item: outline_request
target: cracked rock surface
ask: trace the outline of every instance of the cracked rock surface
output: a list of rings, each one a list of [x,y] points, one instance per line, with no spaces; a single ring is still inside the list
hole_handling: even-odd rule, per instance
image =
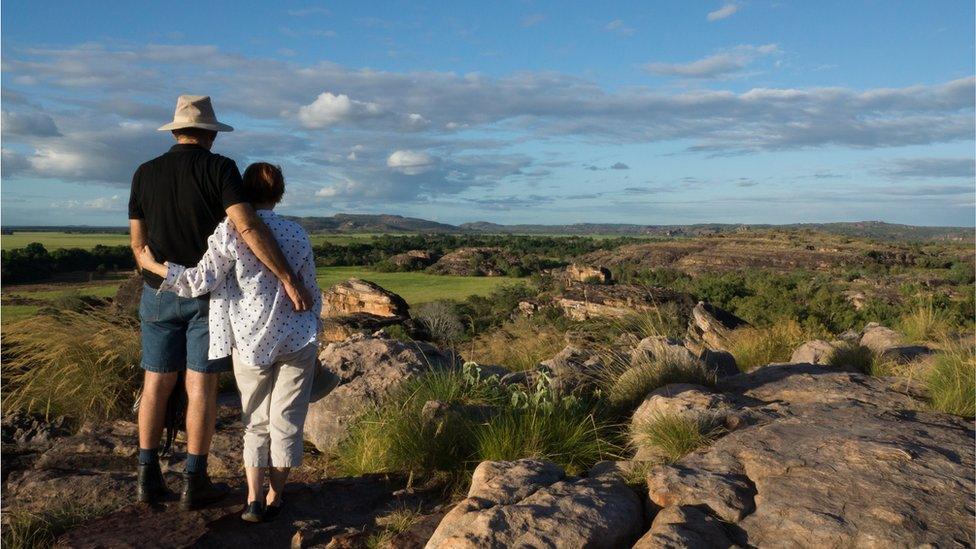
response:
[[[770,365],[723,381],[722,388],[750,400],[756,421],[671,465],[652,467],[647,476],[650,500],[662,508],[654,525],[640,547],[701,547],[703,536],[716,536],[715,519],[722,521],[725,534],[735,545],[763,547],[914,547],[929,544],[940,547],[972,546],[974,502],[974,435],[971,423],[958,417],[922,411],[920,403],[900,390],[892,380],[842,372],[808,364]]]

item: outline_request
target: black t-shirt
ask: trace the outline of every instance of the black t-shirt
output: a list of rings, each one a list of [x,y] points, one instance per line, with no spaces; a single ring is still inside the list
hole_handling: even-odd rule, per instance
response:
[[[245,201],[241,175],[234,161],[194,144],[176,144],[166,153],[141,165],[133,176],[129,204],[129,219],[144,219],[148,233],[148,245],[159,262],[170,261],[186,266],[196,266],[206,250],[208,238],[225,216],[226,208]],[[157,289],[163,280],[151,272],[142,272],[146,282]]]

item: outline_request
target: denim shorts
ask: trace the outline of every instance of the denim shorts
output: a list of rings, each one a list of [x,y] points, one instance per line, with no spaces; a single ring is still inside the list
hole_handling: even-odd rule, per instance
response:
[[[232,370],[231,356],[215,360],[208,360],[209,340],[209,327],[208,323],[209,297],[183,298],[171,292],[160,291],[144,283],[139,312],[141,323],[142,360],[141,365],[146,371],[161,373],[179,372],[186,368],[200,373],[217,373]]]

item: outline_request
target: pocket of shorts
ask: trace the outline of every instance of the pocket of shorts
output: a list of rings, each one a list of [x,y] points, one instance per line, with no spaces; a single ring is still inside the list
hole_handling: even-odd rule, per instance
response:
[[[159,317],[160,297],[156,290],[147,284],[144,285],[140,302],[139,313],[140,320],[150,322],[154,322],[158,321]]]

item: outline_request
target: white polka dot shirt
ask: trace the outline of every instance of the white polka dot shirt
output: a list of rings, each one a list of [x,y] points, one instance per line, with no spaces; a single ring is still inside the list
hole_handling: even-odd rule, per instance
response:
[[[320,323],[321,295],[315,277],[314,255],[308,235],[298,224],[280,217],[270,210],[257,210],[258,214],[269,228],[286,258],[298,277],[314,295],[314,303],[309,311],[296,312],[282,285],[275,275],[256,258],[227,219],[221,222],[208,240],[208,248],[197,267],[189,268],[169,262],[166,279],[159,289],[173,291],[183,297],[195,297],[210,293],[209,327],[209,359],[226,357],[236,348],[242,361],[250,365],[261,366],[273,364],[277,356],[297,351],[317,340]]]

